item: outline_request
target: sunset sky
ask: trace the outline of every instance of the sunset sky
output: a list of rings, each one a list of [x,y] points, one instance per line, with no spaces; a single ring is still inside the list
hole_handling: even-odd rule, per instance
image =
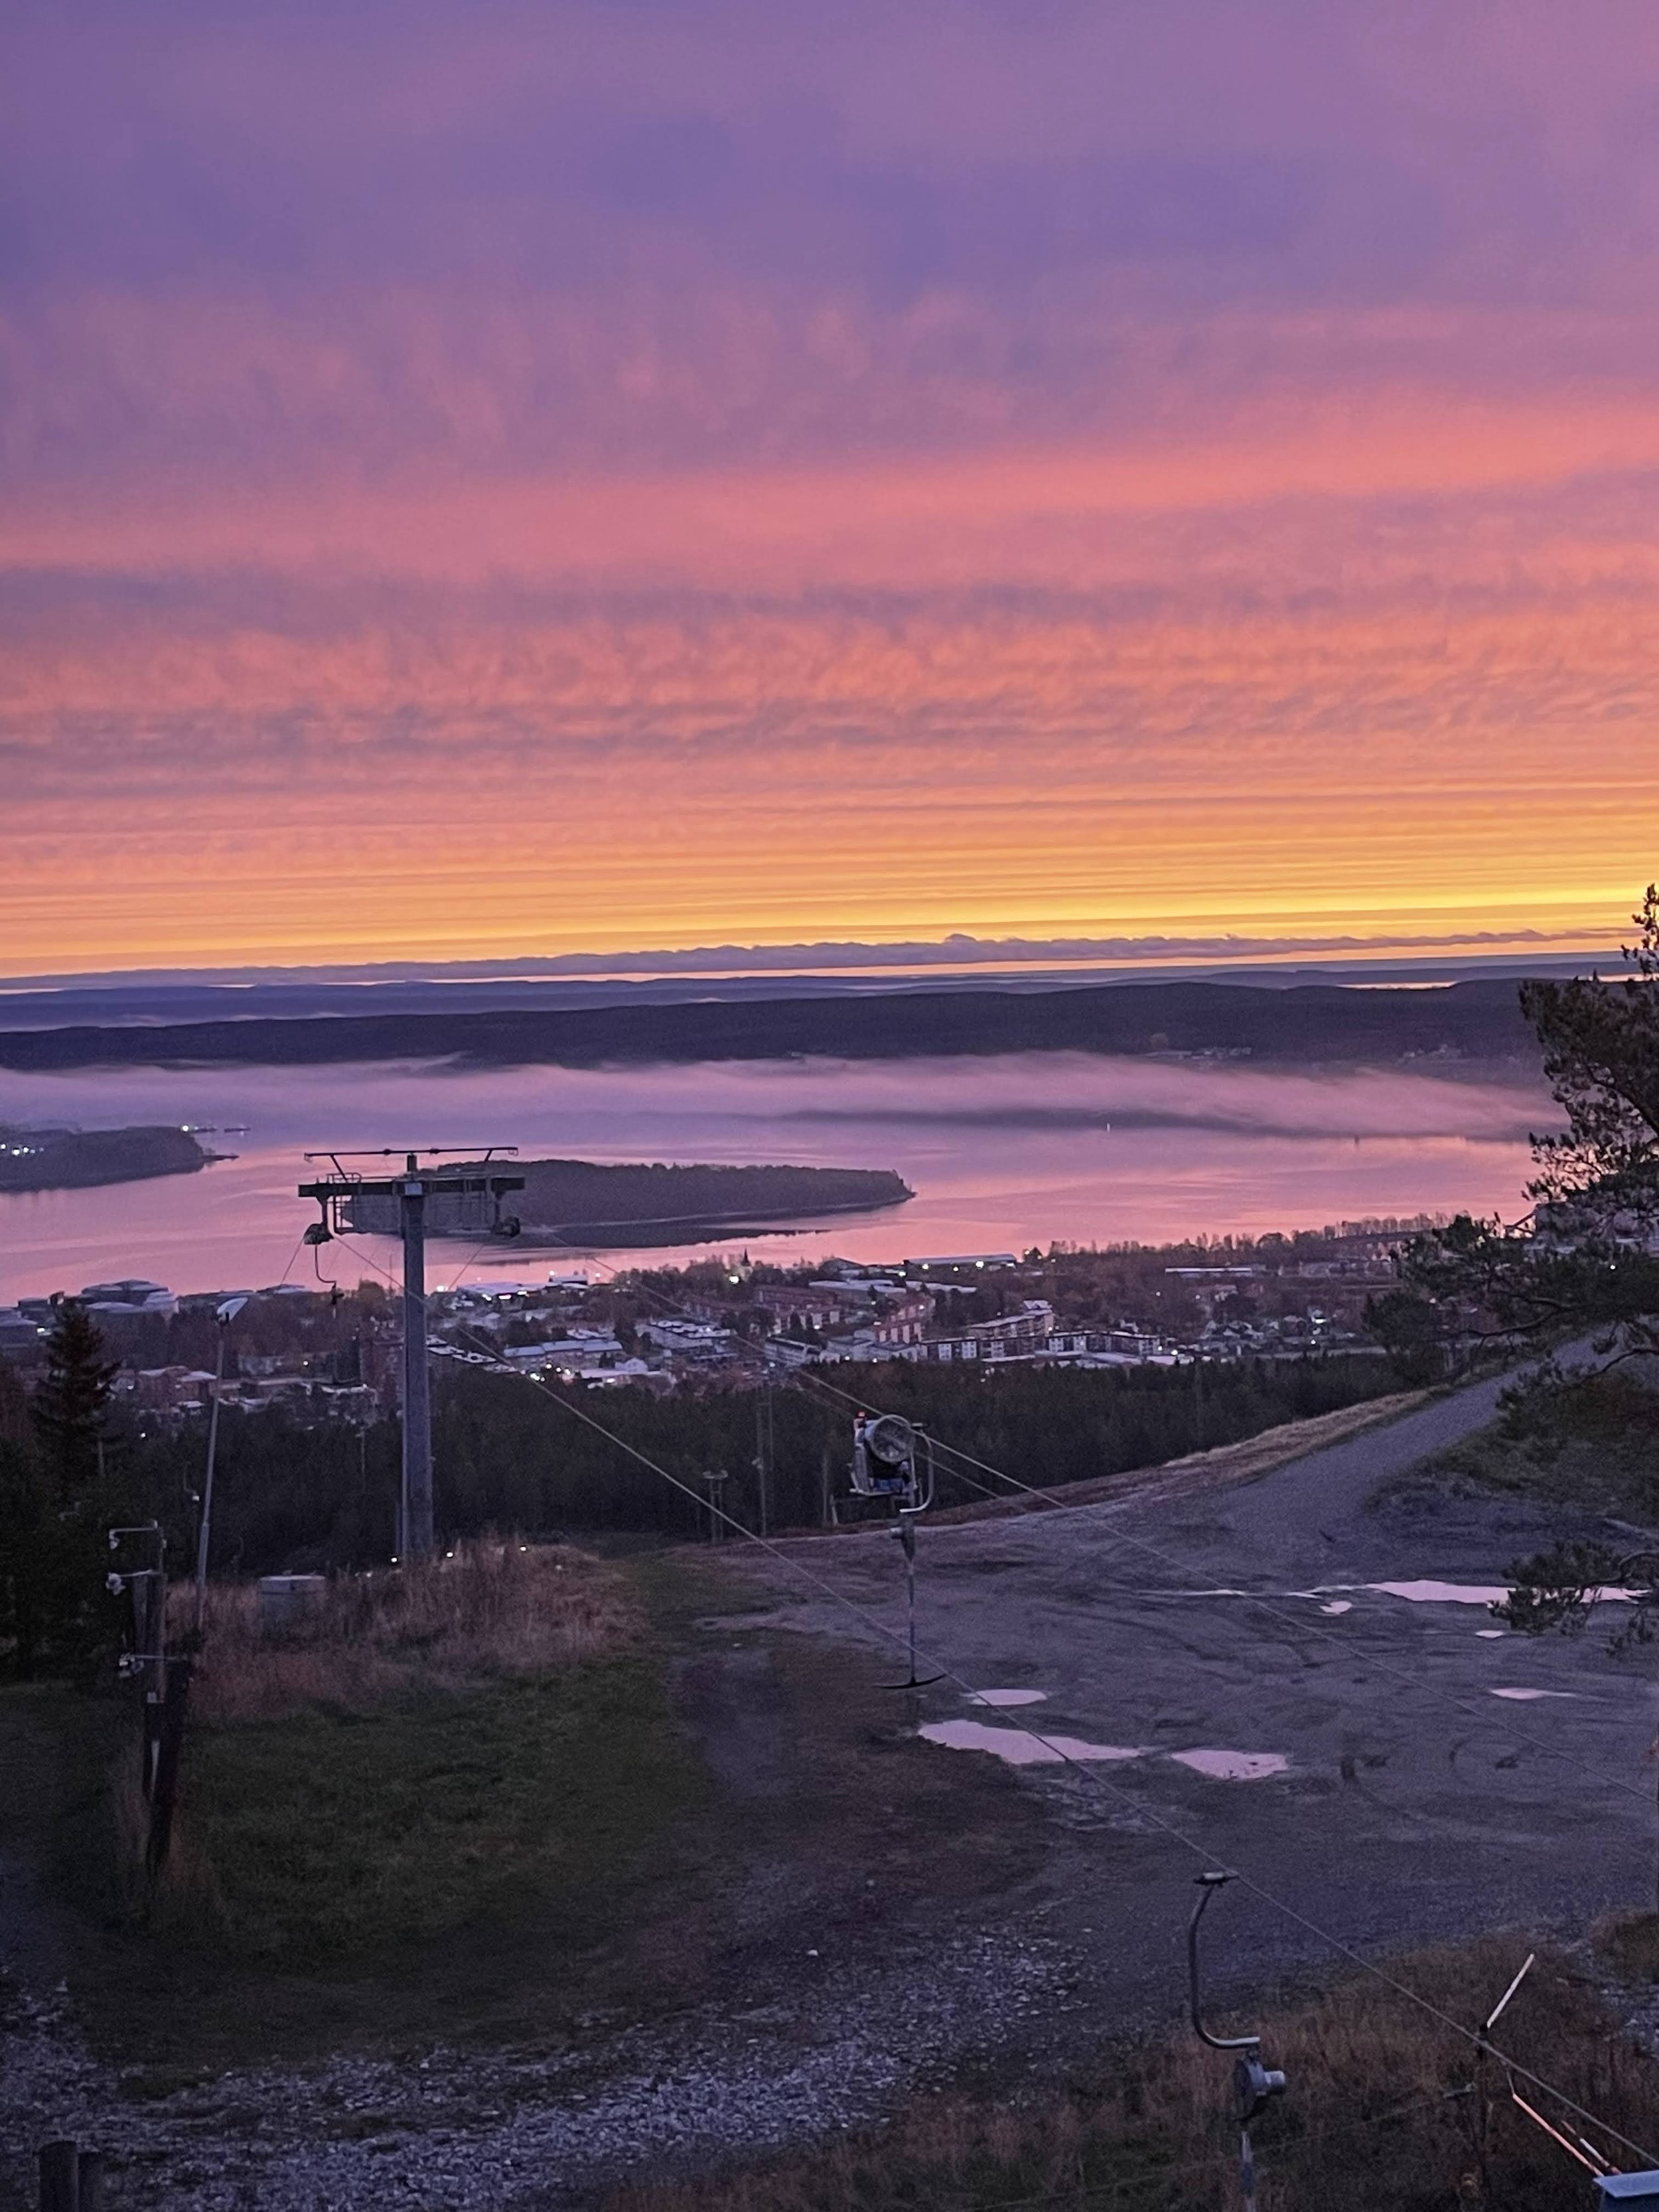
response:
[[[1659,16],[1652,0],[1332,5],[1332,0],[569,0],[225,4],[225,0],[11,0],[0,73],[0,974],[981,934],[1403,939],[1491,930],[1607,943],[1659,864]]]

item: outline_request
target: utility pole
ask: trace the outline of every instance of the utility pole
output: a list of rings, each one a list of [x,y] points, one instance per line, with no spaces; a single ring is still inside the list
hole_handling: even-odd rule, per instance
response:
[[[210,1410],[206,1465],[198,1526],[195,1594],[195,1627],[198,1632],[204,1628],[222,1395],[230,1325],[249,1301],[245,1296],[236,1296],[222,1301],[215,1311],[218,1332],[213,1395]]]
[[[756,1419],[756,1445],[755,1465],[757,1474],[758,1534],[764,1538],[769,1534],[769,1488],[774,1451],[773,1423],[773,1385],[769,1376],[764,1376],[757,1388],[755,1402]]]
[[[424,1265],[428,1200],[433,1197],[475,1198],[490,1209],[485,1232],[510,1237],[519,1234],[519,1222],[501,1213],[501,1196],[526,1187],[523,1176],[421,1168],[420,1157],[460,1151],[483,1155],[479,1166],[486,1170],[497,1154],[517,1152],[516,1146],[483,1147],[426,1147],[407,1151],[402,1172],[372,1179],[341,1166],[349,1158],[395,1158],[397,1147],[370,1153],[336,1152],[308,1153],[307,1160],[327,1159],[335,1176],[299,1187],[299,1194],[319,1202],[323,1218],[306,1232],[307,1241],[320,1245],[343,1231],[365,1231],[356,1209],[362,1200],[396,1200],[403,1249],[402,1471],[398,1556],[404,1562],[429,1559],[434,1547],[429,1363],[428,1350]]]
[[[398,1189],[403,1255],[403,1410],[400,1559],[419,1561],[429,1558],[434,1547],[429,1362],[427,1344],[425,1276],[424,1273],[426,1187],[416,1171],[416,1155],[407,1155],[407,1173]]]

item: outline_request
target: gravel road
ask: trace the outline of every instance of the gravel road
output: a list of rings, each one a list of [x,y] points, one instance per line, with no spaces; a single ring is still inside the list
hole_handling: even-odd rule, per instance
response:
[[[1602,1632],[1536,1640],[1498,1630],[1480,1595],[1500,1587],[1509,1561],[1563,1533],[1607,1534],[1606,1527],[1506,1501],[1411,1488],[1390,1500],[1393,1479],[1491,1420],[1500,1384],[1488,1380],[1232,1489],[1145,1508],[1133,1502],[922,1530],[920,1635],[930,1672],[946,1663],[955,1676],[925,1693],[923,1727],[982,1744],[1003,1731],[1002,1754],[1023,1759],[1018,1726],[1127,1756],[1021,1767],[1071,1833],[1047,1869],[1048,1915],[1133,2015],[1168,1991],[1183,1899],[1200,1862],[1239,1868],[1344,1942],[1365,1951],[1515,1925],[1576,1930],[1605,1911],[1651,1905],[1655,1887],[1654,1686],[1650,1662],[1611,1658]],[[1329,1958],[1329,1947],[1261,1901],[1236,1893],[1214,1918],[1218,1952],[1247,1979],[1288,1962]],[[790,1548],[845,1598],[900,1626],[896,1546],[877,1533]],[[775,1624],[872,1642],[845,1611],[748,1554],[748,1570],[779,1593]],[[981,1692],[1022,1692],[1040,1701],[988,1709],[969,1699],[963,1681]],[[940,1747],[940,1758],[997,1755]]]

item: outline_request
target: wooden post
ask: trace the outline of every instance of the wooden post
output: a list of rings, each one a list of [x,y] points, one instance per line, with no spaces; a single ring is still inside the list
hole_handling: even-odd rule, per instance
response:
[[[78,2212],[104,2212],[106,2165],[105,2155],[98,2151],[80,2151],[78,2161]]]
[[[176,1655],[167,1660],[167,1692],[161,1714],[155,1784],[150,1801],[147,1859],[148,1872],[153,1881],[159,1873],[168,1852],[177,1797],[178,1778],[192,1663],[189,1655]]]

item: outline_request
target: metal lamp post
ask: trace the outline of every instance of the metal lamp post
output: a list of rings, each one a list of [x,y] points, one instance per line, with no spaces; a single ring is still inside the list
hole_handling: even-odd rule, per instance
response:
[[[204,1626],[210,1543],[222,1389],[230,1325],[248,1301],[241,1296],[224,1299],[215,1310],[218,1333],[213,1395],[210,1407],[206,1466],[198,1538],[196,1566],[195,1626],[198,1633]]]

